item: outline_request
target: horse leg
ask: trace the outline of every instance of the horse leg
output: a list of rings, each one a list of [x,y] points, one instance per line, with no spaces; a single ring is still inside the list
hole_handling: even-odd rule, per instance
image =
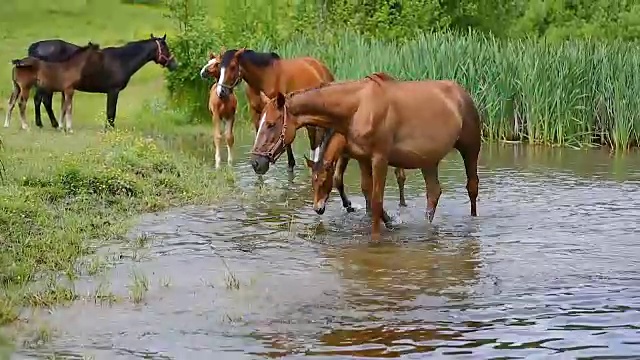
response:
[[[20,92],[19,107],[21,122],[21,128],[24,130],[28,130],[28,125],[26,119],[26,107],[29,95],[30,89],[31,88],[25,87],[21,87]]]
[[[360,170],[361,174],[361,189],[366,203],[367,213],[370,213],[372,208],[371,204],[373,184],[372,162],[369,160],[358,160]],[[391,218],[382,207],[382,213],[378,220],[378,224],[381,217],[386,227],[391,227]]]
[[[406,175],[403,168],[395,168],[395,174],[398,186],[400,199],[399,200],[399,204],[402,208],[407,206],[405,198],[404,187],[404,185],[406,181]]]
[[[14,88],[11,94],[10,98],[8,102],[8,107],[7,112],[5,118],[4,126],[5,128],[9,127],[9,123],[11,119],[11,115],[14,108],[18,100],[20,93],[20,89],[18,85],[14,82]]]
[[[465,167],[467,179],[467,183],[466,187],[470,201],[470,210],[471,216],[477,216],[477,202],[479,178],[477,171],[477,166],[480,148],[477,145],[472,151],[467,149],[466,147],[459,147],[458,149],[463,159]]]
[[[115,124],[116,110],[119,92],[117,91],[107,93],[107,123],[105,129],[108,127],[115,128]]]
[[[342,156],[337,160],[337,165],[334,172],[333,179],[334,184],[340,195],[342,202],[343,207],[345,208],[347,212],[354,212],[352,205],[345,192],[344,187],[344,179],[343,179],[349,160],[349,156]]]
[[[53,92],[46,92],[42,94],[42,101],[53,128],[56,129],[60,126],[57,120],[53,111],[52,106]]]
[[[73,133],[72,124],[73,98],[74,93],[73,89],[66,92],[65,93],[65,99],[66,107],[65,118],[64,116],[63,120],[65,123],[65,128],[66,132],[71,133],[69,134]]]
[[[380,233],[380,220],[384,218],[383,200],[384,196],[384,190],[386,182],[386,178],[388,167],[388,160],[383,156],[375,154],[372,160],[372,172],[373,184],[371,195],[371,203],[373,220],[372,227],[372,234],[374,237],[378,237]],[[384,219],[385,226],[390,227],[390,219]]]
[[[60,105],[61,111],[61,123],[59,127],[58,126],[58,130],[63,131],[65,130],[66,109],[66,97],[64,92],[65,91],[61,92],[61,101]]]
[[[222,137],[220,130],[220,123],[221,119],[217,113],[214,113],[212,117],[213,124],[214,130],[213,137],[215,156],[215,168],[218,169],[220,165],[221,160],[220,149],[220,141]]]
[[[286,148],[287,155],[288,169],[289,172],[292,173],[294,168],[296,164],[294,156],[292,150],[291,145],[287,145]]]
[[[318,135],[324,131],[318,131],[316,127],[312,126],[308,126],[306,127],[308,135],[310,147],[310,159],[315,162],[320,161],[319,157],[320,153],[319,149],[322,139],[317,139],[317,135]]]
[[[42,90],[38,87],[36,85],[35,95],[34,93],[33,101],[34,105],[35,121],[36,126],[37,126],[42,129],[43,125],[41,119],[41,111],[40,107],[42,102]]]
[[[225,130],[225,137],[227,148],[227,161],[229,167],[233,164],[233,153],[232,149],[235,141],[234,137],[233,130],[235,119],[235,114],[229,117],[226,121]]]
[[[430,223],[431,223],[434,217],[438,202],[440,196],[442,192],[438,177],[438,165],[437,162],[434,166],[421,169],[426,186],[427,198],[427,207],[426,214]]]

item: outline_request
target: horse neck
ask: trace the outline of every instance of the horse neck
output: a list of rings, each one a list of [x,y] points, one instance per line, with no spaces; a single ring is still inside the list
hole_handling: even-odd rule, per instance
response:
[[[327,162],[332,164],[337,161],[339,157],[343,152],[346,145],[346,139],[343,134],[338,133],[334,133],[331,137],[324,153],[322,157],[322,162],[326,164]]]
[[[358,109],[360,101],[359,97],[357,93],[363,86],[363,82],[349,82],[347,83],[334,83],[320,88],[312,89],[295,94],[287,100],[288,108],[288,112],[297,117],[302,117],[300,126],[312,125],[319,126],[333,127],[342,132],[346,131],[345,127]]]
[[[241,65],[243,69],[243,80],[252,88],[261,91],[271,98],[276,96],[277,87],[275,85],[277,80],[274,72],[278,70],[280,67],[276,65],[279,60],[275,60],[273,64],[265,67],[258,67],[247,62],[246,61]]]
[[[116,55],[116,59],[121,63],[127,77],[130,77],[134,74],[149,62],[153,60],[157,51],[156,44],[150,40],[145,42],[139,42],[131,44],[128,44],[118,48],[113,48]],[[137,50],[133,47],[139,48]]]

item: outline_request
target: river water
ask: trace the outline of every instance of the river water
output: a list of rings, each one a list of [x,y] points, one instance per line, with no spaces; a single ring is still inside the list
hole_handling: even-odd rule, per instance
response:
[[[350,163],[346,180],[347,192],[358,211],[347,215],[334,191],[324,216],[313,213],[308,171],[302,168],[303,145],[296,147],[298,162],[295,178],[290,182],[282,159],[260,181],[242,157],[249,147],[237,147],[236,185],[250,195],[243,200],[144,216],[131,234],[132,239],[142,235],[150,241],[134,258],[122,257],[103,276],[82,278],[74,284],[80,293],[106,289],[125,300],[107,304],[84,300],[42,316],[57,334],[42,347],[18,349],[14,359],[32,358],[56,352],[57,358],[134,359],[233,359],[313,356],[318,359],[369,358],[395,358],[418,359],[448,357],[464,359],[515,358],[640,357],[640,190],[640,158],[635,154],[615,158],[600,150],[545,149],[521,146],[485,145],[481,156],[478,218],[470,218],[463,166],[457,153],[451,153],[441,165],[442,196],[432,225],[425,220],[424,182],[418,170],[407,170],[407,208],[398,208],[398,190],[390,169],[384,204],[399,225],[395,231],[384,230],[381,243],[368,243],[369,220],[364,212],[356,161]],[[148,289],[140,303],[131,302],[133,272],[148,278]]]

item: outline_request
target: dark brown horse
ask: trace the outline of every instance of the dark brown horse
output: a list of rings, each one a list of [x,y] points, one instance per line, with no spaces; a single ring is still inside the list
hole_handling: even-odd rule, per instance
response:
[[[262,123],[259,117],[266,100],[274,98],[278,92],[289,92],[318,86],[322,84],[334,81],[334,77],[327,67],[317,59],[310,57],[303,57],[288,59],[282,59],[275,53],[262,53],[247,49],[232,49],[225,52],[222,57],[220,78],[216,89],[218,96],[223,96],[230,91],[243,79],[250,89],[247,93],[252,111],[253,122],[258,131]],[[312,158],[317,159],[319,146],[324,130],[311,127],[307,127],[310,144]],[[289,171],[293,171],[295,160],[290,144],[286,146]],[[257,96],[262,92],[267,97],[258,101]]]
[[[325,138],[320,146],[320,151],[319,160],[315,162],[305,157],[307,165],[312,171],[311,181],[314,192],[314,211],[321,215],[325,212],[326,204],[334,184],[340,195],[343,206],[350,212],[354,211],[348,199],[344,190],[344,173],[349,160],[347,148],[347,141],[344,135],[336,132],[332,129],[328,129]],[[395,168],[395,174],[399,190],[400,200],[399,199],[400,206],[406,206],[404,191],[404,185],[406,178],[403,168]],[[383,209],[383,220],[388,228],[391,226],[391,219]],[[343,163],[345,166],[336,170],[336,164],[340,158],[344,158]],[[364,193],[366,189],[362,188],[363,196],[368,199],[368,194]],[[370,204],[367,200],[366,209],[370,211]]]
[[[221,160],[220,151],[220,144],[222,137],[220,126],[221,122],[225,130],[225,139],[227,147],[227,162],[230,166],[233,162],[233,156],[232,149],[234,142],[234,138],[233,129],[237,107],[237,99],[232,90],[225,97],[220,97],[216,92],[217,83],[210,88],[209,103],[209,110],[212,116],[212,121],[214,130],[213,139],[215,150],[215,167],[219,168]],[[201,68],[200,75],[202,78],[211,77],[218,79],[220,76],[220,66],[222,53],[218,55],[210,53],[208,62]]]
[[[72,133],[72,106],[74,93],[83,76],[90,75],[92,70],[87,68],[95,62],[100,62],[103,55],[99,50],[99,45],[89,42],[86,46],[78,48],[75,52],[71,53],[66,61],[54,62],[46,62],[33,57],[13,60],[13,82],[18,85],[18,96],[12,96],[13,103],[10,104],[10,110],[15,106],[15,102],[19,97],[19,105],[22,129],[29,129],[26,120],[26,104],[32,87],[36,85],[40,88],[50,92],[63,92],[61,117],[65,124],[65,131]],[[5,121],[5,127],[9,127],[9,116]]]
[[[92,63],[89,68],[92,76],[84,75],[76,90],[82,92],[107,94],[106,112],[107,118],[107,126],[115,127],[116,108],[120,91],[125,89],[133,75],[146,64],[152,61],[171,71],[176,69],[178,65],[166,42],[166,34],[161,37],[156,37],[151,33],[150,38],[131,42],[122,46],[101,48],[104,56],[100,62]],[[48,62],[64,61],[69,54],[77,50],[78,46],[58,39],[41,41],[31,44],[28,50],[29,56]],[[45,107],[54,128],[59,127],[51,106],[53,93],[37,87],[34,100],[36,119],[36,125],[42,127],[40,112],[40,104],[44,102]],[[11,108],[6,116],[10,117]],[[16,87],[14,82],[14,92]]]
[[[258,174],[268,170],[266,165],[284,151],[285,146],[293,142],[298,128],[309,125],[331,128],[346,137],[349,154],[358,161],[361,169],[362,186],[371,202],[372,212],[372,237],[378,240],[380,233],[380,221],[383,216],[383,198],[388,166],[410,169],[421,169],[426,185],[427,199],[427,218],[432,222],[441,192],[438,176],[438,164],[454,148],[459,151],[464,161],[467,178],[467,186],[472,216],[477,216],[476,205],[478,186],[477,164],[481,145],[481,127],[479,114],[470,94],[456,82],[446,80],[398,81],[383,73],[374,73],[361,80],[345,82],[336,82],[317,88],[294,92],[287,95],[280,93],[264,107],[263,115],[265,124],[258,132],[252,152]]]

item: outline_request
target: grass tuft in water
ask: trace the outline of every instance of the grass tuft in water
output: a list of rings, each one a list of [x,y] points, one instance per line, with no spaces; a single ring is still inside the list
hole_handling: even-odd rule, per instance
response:
[[[129,286],[128,285],[130,300],[135,304],[139,304],[143,302],[147,293],[149,289],[149,281],[145,274],[141,272],[134,270],[131,275],[131,282]]]

